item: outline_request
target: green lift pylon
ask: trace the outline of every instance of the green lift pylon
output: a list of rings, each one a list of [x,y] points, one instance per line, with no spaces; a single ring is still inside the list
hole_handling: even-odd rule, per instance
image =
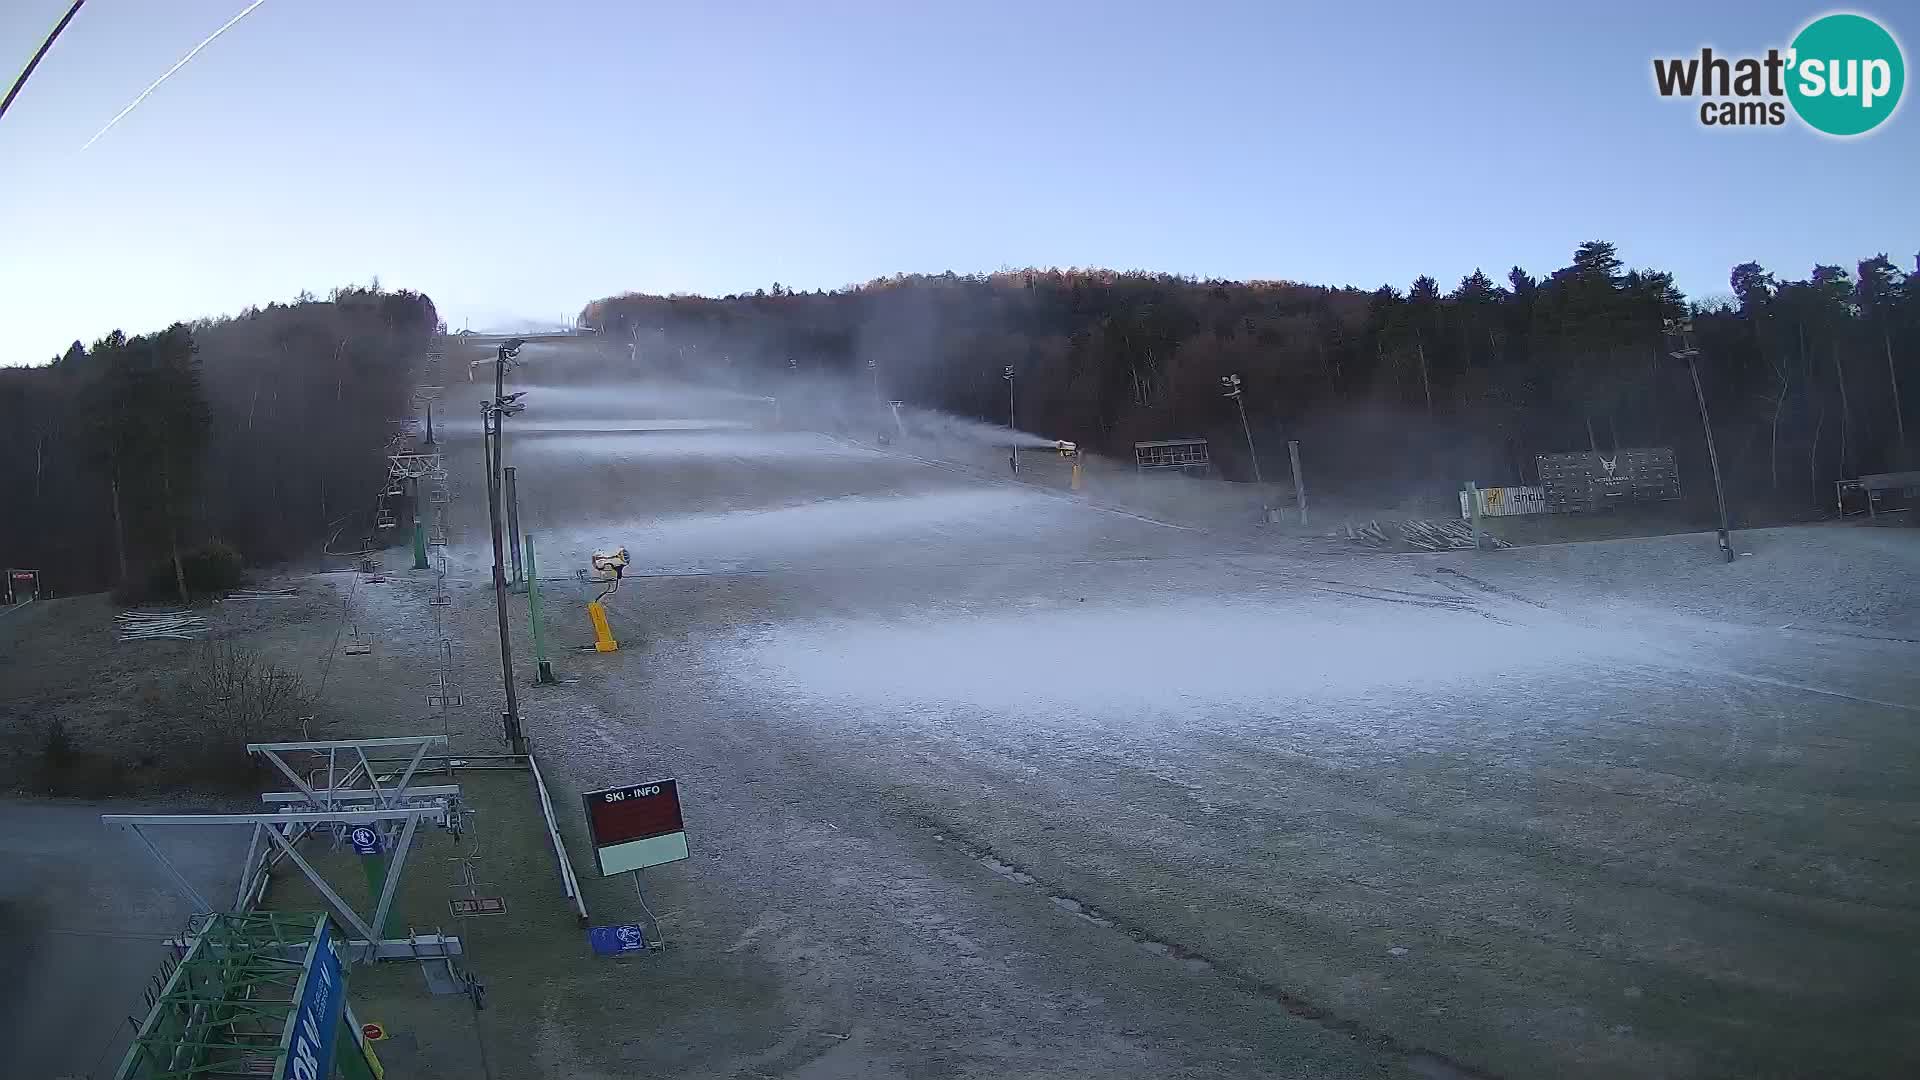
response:
[[[528,590],[531,631],[536,660],[537,682],[544,685],[559,684],[547,655],[544,636],[544,625],[535,558],[533,533],[527,533],[525,539],[526,577]]]
[[[179,960],[163,972],[164,983],[114,1077],[118,1080],[184,1080],[224,1076],[270,1076],[278,1080],[297,1075],[296,1065],[355,1080],[374,1076],[368,1052],[346,1004],[346,966],[341,963],[330,922],[322,913],[254,912],[210,915]]]

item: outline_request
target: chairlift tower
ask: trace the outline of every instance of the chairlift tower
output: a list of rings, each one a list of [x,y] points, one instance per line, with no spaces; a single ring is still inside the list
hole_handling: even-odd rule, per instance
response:
[[[159,987],[149,992],[150,1008],[114,1075],[115,1080],[198,1080],[205,1077],[256,1076],[278,1080],[312,1074],[316,1061],[327,1061],[329,1078],[336,1068],[349,1077],[371,1076],[336,946],[337,936],[326,915],[316,912],[254,912],[213,915],[195,927],[183,953],[163,968]],[[346,1037],[335,1038],[342,1021],[349,1025]],[[346,1059],[352,1053],[363,1056],[359,1063]]]

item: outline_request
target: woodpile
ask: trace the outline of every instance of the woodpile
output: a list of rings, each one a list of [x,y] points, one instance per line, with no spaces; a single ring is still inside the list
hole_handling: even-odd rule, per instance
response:
[[[127,611],[115,616],[119,642],[124,642],[161,639],[196,640],[203,638],[209,629],[209,624],[204,617],[187,610],[165,610],[161,611]]]

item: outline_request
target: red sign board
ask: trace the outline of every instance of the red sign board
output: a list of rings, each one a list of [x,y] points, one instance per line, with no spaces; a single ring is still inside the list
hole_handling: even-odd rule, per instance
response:
[[[602,875],[610,875],[687,858],[684,825],[675,779],[668,779],[585,793],[583,801],[591,838]]]

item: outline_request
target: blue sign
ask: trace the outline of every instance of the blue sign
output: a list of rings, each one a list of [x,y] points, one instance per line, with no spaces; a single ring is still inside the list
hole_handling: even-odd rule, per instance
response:
[[[369,826],[356,826],[350,830],[349,836],[350,842],[357,854],[364,856],[378,855],[381,851],[381,840],[377,830]]]
[[[298,1007],[292,1018],[291,1037],[283,1075],[291,1080],[331,1080],[335,1030],[345,999],[340,961],[331,944],[331,925],[323,921],[307,967]]]
[[[589,941],[594,951],[600,955],[614,955],[647,949],[647,943],[643,927],[632,924],[594,927],[589,929]]]

